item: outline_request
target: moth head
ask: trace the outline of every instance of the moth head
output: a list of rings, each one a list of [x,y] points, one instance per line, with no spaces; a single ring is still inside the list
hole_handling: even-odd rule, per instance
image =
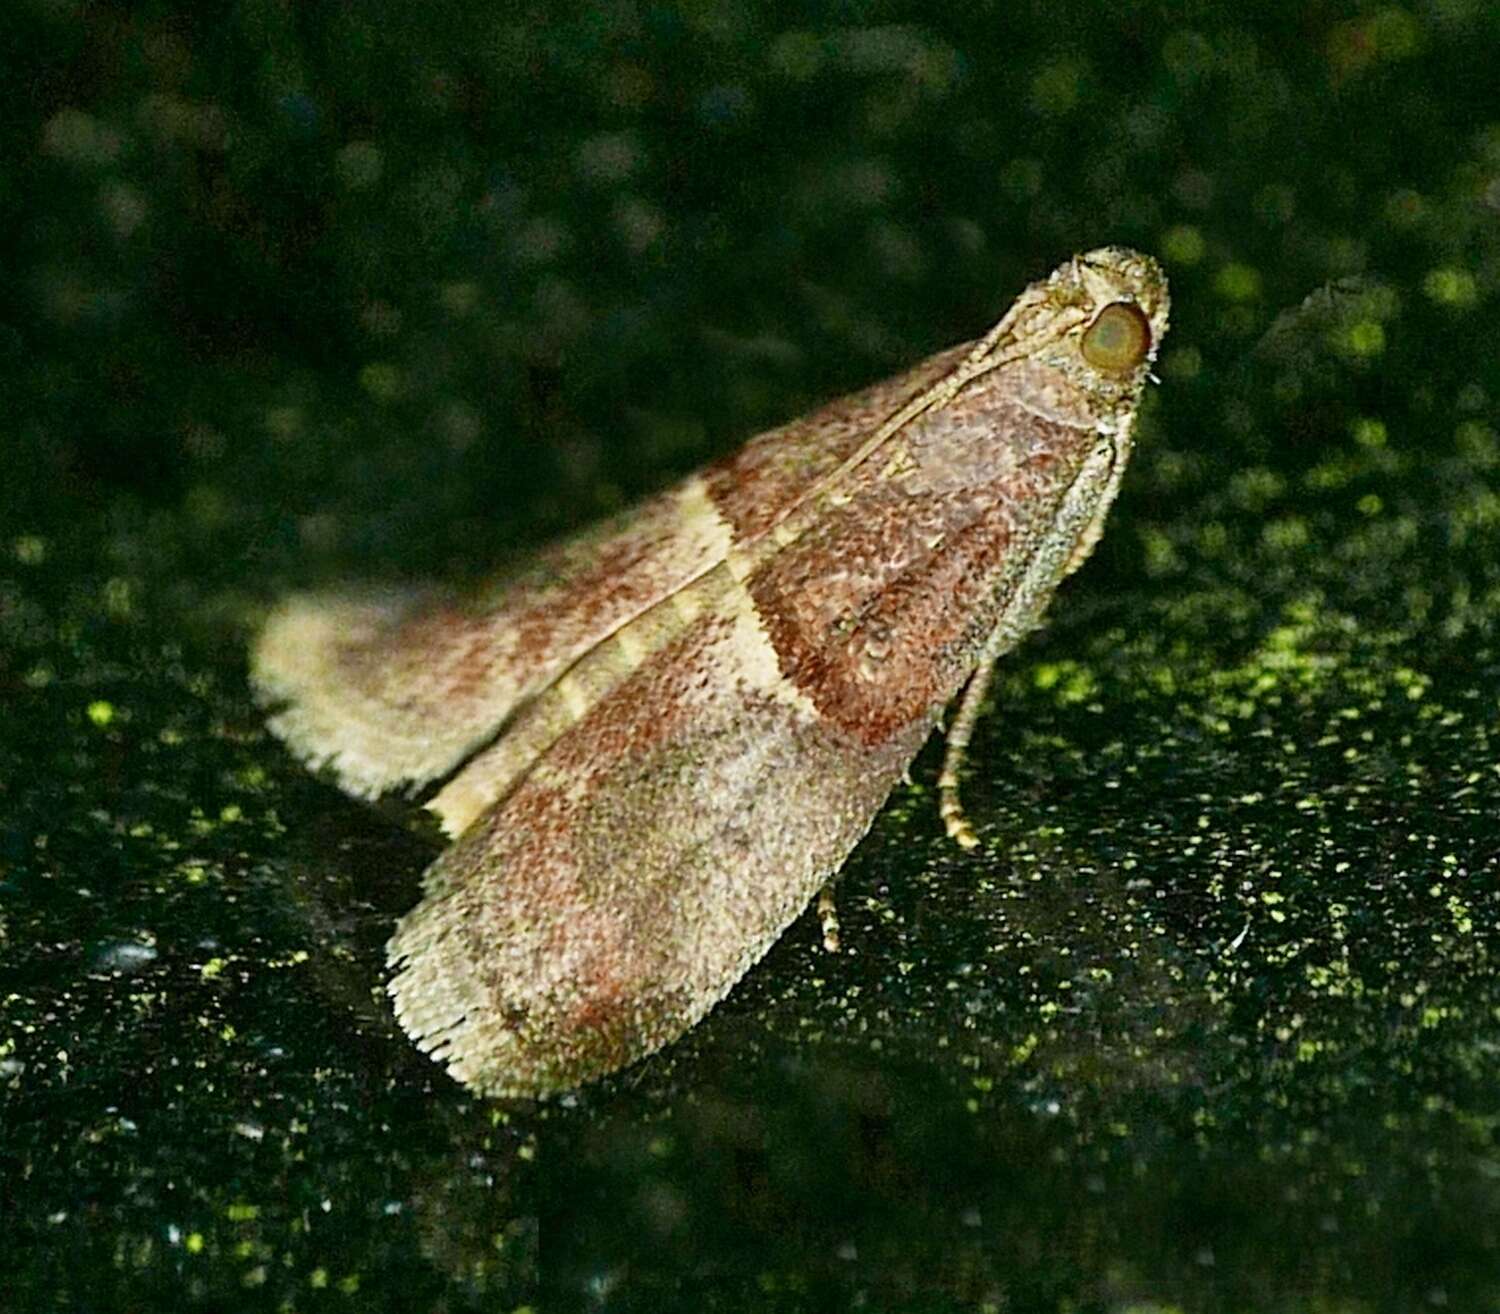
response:
[[[1101,247],[1067,261],[1045,279],[1031,285],[984,342],[989,354],[983,368],[1012,370],[1026,376],[1024,388],[1038,409],[1067,421],[1113,434],[1128,426],[1168,325],[1170,300],[1165,276],[1154,259],[1122,247]]]

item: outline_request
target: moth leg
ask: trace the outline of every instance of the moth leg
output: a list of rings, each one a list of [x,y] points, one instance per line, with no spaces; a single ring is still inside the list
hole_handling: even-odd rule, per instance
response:
[[[838,917],[834,892],[834,882],[830,880],[822,886],[817,897],[817,912],[820,922],[825,952],[836,953],[840,948],[840,923]]]
[[[967,849],[975,847],[980,843],[964,811],[959,795],[959,775],[972,734],[988,689],[998,656],[983,656],[964,690],[958,711],[946,733],[946,748],[942,770],[938,781],[939,809],[947,834],[962,847]]]

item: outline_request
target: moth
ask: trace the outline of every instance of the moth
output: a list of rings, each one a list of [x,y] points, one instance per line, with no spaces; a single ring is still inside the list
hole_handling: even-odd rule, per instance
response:
[[[765,434],[626,514],[542,553],[529,568],[466,599],[425,591],[296,594],[275,607],[252,648],[251,679],[276,735],[355,796],[441,784],[427,803],[454,841],[426,870],[422,900],[400,920],[389,943],[390,992],[401,1027],[460,1081],[487,1095],[535,1097],[570,1089],[654,1053],[699,1021],[768,949],[841,866],[956,696],[938,789],[947,832],[966,847],[978,842],[958,802],[959,771],[996,659],[1038,625],[1056,588],[1092,551],[1127,462],[1138,405],[1169,317],[1168,285],[1153,259],[1112,246],[1075,257],[1026,289],[989,333]]]

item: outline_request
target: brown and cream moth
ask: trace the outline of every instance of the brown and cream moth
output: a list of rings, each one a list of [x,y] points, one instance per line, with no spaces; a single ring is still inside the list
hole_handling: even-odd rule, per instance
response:
[[[293,595],[273,612],[254,646],[251,676],[276,731],[296,754],[362,797],[448,778],[428,803],[455,841],[426,871],[423,897],[389,941],[390,991],[401,1026],[459,1080],[489,1095],[538,1096],[571,1088],[646,1056],[693,1027],[757,961],[844,862],[951,702],[962,690],[939,783],[943,819],[960,844],[976,843],[957,800],[958,771],[996,659],[1038,624],[1058,583],[1089,555],[1119,484],[1144,383],[1168,321],[1168,286],[1155,261],[1123,248],[1104,248],[1076,257],[1025,290],[990,333],[768,433],[627,514],[541,554],[530,570],[462,601],[437,594]]]

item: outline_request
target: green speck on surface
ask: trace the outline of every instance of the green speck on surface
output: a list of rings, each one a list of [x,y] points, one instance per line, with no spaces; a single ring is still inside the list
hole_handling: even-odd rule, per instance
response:
[[[22,535],[13,542],[13,555],[20,564],[32,566],[43,564],[47,556],[47,541],[38,535]]]
[[[1417,53],[1421,40],[1421,29],[1416,18],[1406,10],[1397,6],[1385,6],[1362,21],[1364,36],[1380,60],[1393,60],[1407,58]]]
[[[1386,341],[1383,325],[1373,319],[1359,319],[1347,326],[1343,333],[1336,335],[1336,344],[1344,353],[1357,358],[1368,358],[1380,355],[1385,351]]]
[[[1199,228],[1191,225],[1175,225],[1162,236],[1160,247],[1162,255],[1167,262],[1183,265],[1194,265],[1201,261],[1206,251],[1206,242]]]
[[[1459,455],[1471,465],[1480,469],[1489,469],[1500,463],[1500,445],[1495,430],[1488,424],[1475,420],[1467,420],[1460,423],[1454,430],[1454,442]]]
[[[1359,446],[1371,449],[1383,448],[1387,445],[1388,433],[1385,423],[1380,419],[1369,417],[1361,417],[1352,422],[1350,429],[1353,439]]]
[[[1260,222],[1273,226],[1288,224],[1297,214],[1297,197],[1295,189],[1285,184],[1269,183],[1257,192],[1254,201],[1254,211]]]
[[[1408,229],[1414,227],[1428,213],[1428,205],[1420,193],[1410,188],[1398,188],[1387,198],[1383,210],[1386,221],[1395,227]]]
[[[1260,273],[1254,267],[1238,262],[1231,262],[1222,267],[1215,280],[1215,289],[1220,296],[1232,302],[1240,303],[1254,300],[1260,296],[1262,283]]]
[[[379,182],[384,168],[383,154],[378,145],[369,141],[356,141],[348,143],[335,156],[335,168],[340,184],[351,190],[363,190]]]
[[[1182,558],[1170,537],[1158,529],[1147,527],[1140,530],[1140,537],[1145,556],[1145,570],[1149,576],[1157,577],[1179,571],[1182,567]]]
[[[1251,466],[1232,477],[1229,488],[1230,496],[1244,509],[1252,511],[1262,511],[1272,502],[1282,497],[1286,490],[1286,479],[1277,472],[1260,466]]]
[[[237,1202],[226,1206],[225,1215],[230,1222],[240,1222],[253,1221],[259,1218],[262,1209],[258,1205],[242,1202]]]
[[[460,318],[470,315],[478,308],[482,301],[482,291],[478,284],[469,280],[447,282],[439,289],[438,303],[447,314]]]
[[[184,515],[201,531],[213,531],[225,527],[233,518],[233,503],[224,490],[212,484],[202,483],[190,488],[183,501]]]
[[[1197,377],[1202,371],[1202,353],[1197,347],[1188,346],[1181,348],[1169,350],[1162,359],[1161,370],[1163,377],[1175,381],[1187,381]]]
[[[1460,548],[1466,546],[1473,537],[1493,531],[1494,527],[1500,524],[1500,496],[1490,489],[1480,488],[1465,494],[1449,513],[1449,537],[1451,547]]]
[[[1472,914],[1468,905],[1456,895],[1448,899],[1447,906],[1456,934],[1467,936],[1473,934],[1474,924]]]
[[[265,787],[269,778],[268,774],[264,767],[259,765],[248,765],[236,770],[234,774],[234,779],[237,786],[245,790],[258,791]]]
[[[300,435],[306,422],[306,416],[302,408],[290,405],[268,407],[265,413],[263,423],[268,437],[277,442],[286,442]]]
[[[1209,521],[1198,529],[1196,537],[1198,550],[1206,557],[1222,556],[1230,546],[1230,538],[1228,530],[1222,521]]]
[[[1392,681],[1401,689],[1408,700],[1414,701],[1422,699],[1431,687],[1431,677],[1423,672],[1402,666],[1395,669],[1392,673]]]
[[[1268,549],[1278,552],[1288,552],[1297,550],[1307,545],[1311,538],[1311,532],[1305,519],[1299,516],[1288,516],[1275,519],[1267,523],[1262,530],[1262,541]]]
[[[135,590],[130,580],[118,577],[106,580],[103,591],[103,600],[106,611],[115,619],[123,619],[131,615],[134,608],[133,602]]]
[[[1030,158],[1017,158],[1008,162],[1000,171],[1000,186],[1012,199],[1017,201],[1031,199],[1041,192],[1044,179],[1043,165],[1038,161]]]
[[[1063,58],[1047,64],[1033,78],[1031,89],[1031,102],[1033,110],[1045,117],[1060,117],[1072,111],[1079,102],[1082,82],[1087,70],[1086,64],[1074,58]]]
[[[101,699],[90,702],[86,709],[86,714],[91,723],[98,727],[103,728],[108,726],[115,720],[116,710],[111,702]]]
[[[201,859],[189,859],[179,864],[176,869],[176,873],[187,883],[191,885],[199,885],[205,883],[209,876],[209,866]]]
[[[1423,290],[1430,299],[1440,304],[1466,310],[1478,302],[1478,292],[1476,280],[1469,271],[1452,267],[1440,267],[1429,272],[1423,281]]]
[[[369,395],[377,401],[390,402],[398,396],[402,389],[402,377],[398,367],[386,362],[372,362],[361,369],[359,377],[360,386]]]
[[[1097,680],[1089,669],[1076,661],[1065,660],[1059,662],[1039,664],[1033,671],[1033,685],[1040,691],[1052,691],[1055,699],[1061,706],[1085,702],[1097,692]]]

